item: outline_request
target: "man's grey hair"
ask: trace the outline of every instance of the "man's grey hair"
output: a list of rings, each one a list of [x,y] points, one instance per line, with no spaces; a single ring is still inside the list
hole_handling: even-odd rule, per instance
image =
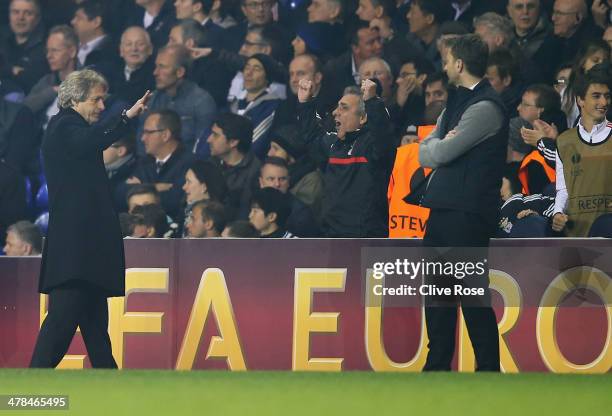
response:
[[[382,64],[389,77],[392,77],[392,73],[390,65],[383,59],[378,57],[370,57],[361,63],[359,67],[359,72],[361,72],[361,69],[364,64],[374,62],[378,62]]]
[[[40,19],[41,13],[41,9],[39,0],[21,0],[24,1],[33,5],[36,10],[37,15]],[[11,0],[9,4],[9,8],[10,10],[10,6],[17,0]]]
[[[180,22],[174,26],[179,26],[181,29],[183,41],[185,42],[192,38],[196,47],[201,47],[205,46],[206,36],[204,32],[200,23],[193,19],[184,19],[179,21]]]
[[[185,46],[181,45],[168,45],[161,48],[158,52],[158,56],[163,53],[169,53],[173,55],[175,60],[174,63],[174,69],[184,68],[187,72],[191,64],[191,56],[189,50]]]
[[[474,18],[473,25],[474,27],[483,26],[493,34],[501,35],[504,40],[503,46],[508,46],[514,37],[513,23],[510,19],[493,12],[488,12]]]
[[[365,104],[365,100],[364,102],[363,97],[361,89],[357,86],[349,86],[344,89],[343,95],[354,95],[359,97],[358,110],[358,114],[360,117],[365,115],[366,113]]]
[[[50,30],[47,38],[54,34],[59,34],[63,36],[63,43],[66,48],[73,47],[78,48],[79,42],[78,38],[74,30],[71,26],[65,25],[57,25]]]
[[[63,109],[69,108],[78,103],[86,101],[92,88],[97,86],[101,86],[106,90],[108,90],[108,84],[104,77],[97,72],[89,69],[83,69],[85,70],[75,71],[69,74],[65,80],[60,85],[58,95],[58,106]]]
[[[28,221],[23,220],[15,223],[8,227],[7,232],[11,232],[17,235],[17,237],[25,243],[29,244],[32,248],[32,254],[40,254],[42,250],[42,245],[43,239],[41,231],[38,226]]]
[[[123,31],[121,37],[120,42],[123,43],[125,34],[129,31],[136,30],[137,30],[142,33],[148,46],[151,48],[153,47],[152,43],[151,38],[147,30],[140,26],[130,26]]]

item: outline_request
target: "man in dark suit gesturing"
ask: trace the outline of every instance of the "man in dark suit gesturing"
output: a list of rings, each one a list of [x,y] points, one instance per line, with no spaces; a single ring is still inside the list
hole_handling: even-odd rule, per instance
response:
[[[93,70],[72,72],[59,87],[58,102],[61,111],[50,120],[42,146],[45,174],[48,182],[50,212],[48,234],[43,253],[39,286],[39,292],[49,294],[50,302],[48,314],[41,328],[30,365],[36,368],[52,368],[58,365],[66,352],[78,325],[81,330],[92,366],[100,368],[117,368],[111,349],[110,339],[107,331],[108,321],[107,297],[123,296],[125,291],[125,268],[122,236],[118,219],[112,203],[112,197],[102,157],[102,151],[125,134],[130,128],[130,120],[139,116],[146,107],[150,91],[119,117],[94,126],[104,108],[104,101],[108,87],[106,80]]]

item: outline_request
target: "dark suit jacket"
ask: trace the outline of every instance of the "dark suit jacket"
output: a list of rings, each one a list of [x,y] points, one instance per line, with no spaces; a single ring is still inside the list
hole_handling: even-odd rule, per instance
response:
[[[205,37],[205,45],[214,48],[219,48],[222,46],[223,38],[226,30],[216,24],[210,19],[202,26]]]
[[[335,97],[336,101],[342,96],[343,92],[346,87],[356,85],[355,81],[352,75],[352,53],[349,51],[327,62],[324,68],[324,79],[330,81],[328,84],[333,92],[331,96]]]
[[[120,98],[129,103],[133,103],[142,97],[147,90],[153,91],[156,85],[154,75],[153,77],[154,65],[154,56],[152,56],[138,69],[131,73],[130,79],[128,82],[125,78],[124,71],[125,65],[120,65],[115,68],[115,73],[111,82],[114,82],[113,93]]]
[[[50,120],[42,146],[45,175],[48,183],[50,213],[47,239],[43,251],[39,285],[39,291],[47,293],[54,288],[70,281],[84,281],[98,287],[105,296],[123,296],[125,291],[125,267],[122,235],[117,215],[113,207],[112,196],[102,157],[102,151],[129,131],[129,126],[119,118],[114,118],[103,124],[90,126],[82,116],[72,109],[63,109]]]
[[[168,215],[172,218],[178,218],[181,213],[181,205],[184,194],[182,187],[185,181],[185,175],[191,163],[194,159],[194,155],[180,145],[179,146],[164,165],[158,174],[156,167],[155,159],[149,156],[140,162],[133,175],[138,178],[143,183],[151,184],[160,183],[172,183],[173,187],[169,190],[160,193],[162,206]]]
[[[166,45],[168,41],[169,32],[175,23],[177,22],[176,17],[174,3],[172,0],[166,0],[159,13],[155,18],[150,26],[146,29],[150,36],[153,45],[156,50]],[[125,27],[134,26],[138,26],[143,27],[144,22],[145,8],[137,6],[129,11],[129,15],[125,18]]]
[[[113,82],[113,78],[116,74],[116,70],[120,63],[118,44],[111,36],[107,35],[97,47],[88,54],[83,67],[89,67],[99,72],[109,81],[112,86]]]

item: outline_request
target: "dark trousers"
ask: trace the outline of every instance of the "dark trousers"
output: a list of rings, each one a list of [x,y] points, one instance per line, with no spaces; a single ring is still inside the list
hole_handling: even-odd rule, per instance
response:
[[[90,286],[78,284],[70,284],[53,289],[49,295],[49,307],[48,314],[40,330],[30,365],[31,368],[55,368],[66,354],[78,326],[79,326],[86,346],[92,367],[97,368],[118,368],[112,354],[110,339],[107,331],[108,325],[108,313],[107,298],[94,288]]]
[[[423,245],[427,247],[489,247],[489,238],[495,228],[496,219],[461,211],[450,210],[432,209],[423,241]],[[429,350],[424,371],[451,371],[451,363],[455,349],[455,344],[457,320],[457,306],[438,306],[425,306],[426,323],[429,340],[428,346]],[[475,353],[477,371],[500,371],[498,327],[494,311],[490,305],[484,306],[467,306],[463,304],[462,309],[468,331]],[[486,292],[488,297],[488,286]]]

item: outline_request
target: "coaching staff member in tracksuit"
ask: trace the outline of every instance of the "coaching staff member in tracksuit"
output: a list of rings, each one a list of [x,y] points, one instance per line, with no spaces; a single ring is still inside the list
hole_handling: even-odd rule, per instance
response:
[[[102,157],[102,151],[128,132],[130,119],[137,117],[145,108],[150,95],[149,91],[122,115],[100,125],[94,125],[103,110],[108,86],[104,78],[91,69],[71,73],[60,86],[58,95],[59,113],[50,120],[42,146],[45,173],[48,185],[50,213],[47,239],[43,251],[39,285],[39,292],[49,294],[49,311],[39,333],[30,366],[34,368],[55,368],[65,354],[79,325],[93,368],[117,368],[111,349],[110,339],[107,331],[108,323],[107,297],[125,296],[125,273],[123,243],[118,218],[113,207],[112,196]]]
[[[494,235],[498,212],[498,202],[507,145],[507,130],[508,122],[503,102],[484,77],[487,66],[488,50],[486,45],[477,35],[466,35],[456,39],[444,60],[444,68],[451,82],[457,86],[456,95],[450,100],[435,129],[419,148],[419,159],[421,166],[433,168],[422,204],[431,209],[423,244],[429,247],[488,247],[490,237]],[[466,300],[461,297],[462,309],[475,354],[478,371],[500,371],[498,331],[495,314],[489,303],[488,270],[482,280],[485,288],[484,307],[465,307]],[[449,371],[455,347],[455,333],[457,318],[456,301],[454,306],[432,306],[426,298],[426,324],[430,342],[425,371]]]
[[[298,89],[298,117],[301,137],[309,147],[311,151],[325,159],[324,190],[322,213],[322,228],[325,236],[343,238],[388,237],[388,209],[386,193],[389,177],[395,154],[395,142],[390,125],[389,116],[382,99],[376,94],[377,84],[371,80],[362,80],[360,91],[357,87],[347,87],[333,114],[336,126],[336,132],[327,134],[320,124],[320,120],[316,112],[312,82],[308,80],[301,80]]]

